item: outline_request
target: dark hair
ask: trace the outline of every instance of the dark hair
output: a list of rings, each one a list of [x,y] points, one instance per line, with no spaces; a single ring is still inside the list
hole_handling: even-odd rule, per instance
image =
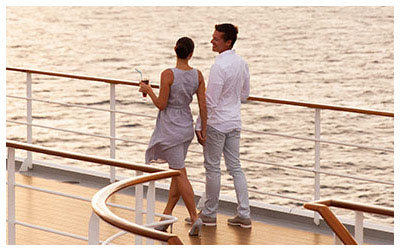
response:
[[[182,37],[176,42],[176,46],[175,51],[178,58],[185,59],[194,51],[194,43],[192,39],[188,37]]]
[[[232,41],[231,46],[232,48],[235,43],[237,39],[238,30],[237,26],[235,26],[229,23],[225,23],[223,24],[219,24],[215,25],[215,30],[219,31],[217,32],[222,32],[224,33],[223,36],[224,41],[228,41],[230,40]]]

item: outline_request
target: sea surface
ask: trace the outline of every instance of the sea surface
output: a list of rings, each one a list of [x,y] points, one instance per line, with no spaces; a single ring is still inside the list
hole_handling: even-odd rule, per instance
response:
[[[6,7],[6,62],[8,67],[19,67],[137,81],[140,77],[133,68],[138,68],[153,82],[158,83],[162,70],[175,66],[174,46],[177,39],[189,35],[195,42],[195,50],[191,65],[201,70],[207,81],[210,68],[216,55],[211,49],[211,37],[216,23],[231,22],[238,26],[240,34],[234,48],[249,64],[251,75],[251,95],[308,102],[354,107],[394,112],[394,7],[43,7]],[[242,166],[246,174],[250,190],[288,196],[304,200],[313,200],[314,173],[287,168],[280,165],[309,170],[314,169],[314,142],[270,135],[265,133],[275,133],[313,139],[315,110],[301,107],[254,102],[242,104],[243,129],[258,131],[262,133],[242,132],[241,145]],[[117,141],[116,159],[144,163],[144,153],[154,127],[157,110],[151,103],[141,101],[137,87],[118,85],[116,89],[117,110],[145,115],[150,117],[116,114],[117,137],[134,142]],[[389,149],[394,147],[394,118],[333,111],[321,110],[321,139]],[[321,143],[321,171],[394,183],[394,153],[340,145]],[[38,75],[33,75],[33,98],[109,109],[109,84]],[[110,115],[105,112],[33,101],[33,124],[108,136],[110,132]],[[389,207],[394,207],[394,186],[321,174],[321,199],[335,198]],[[95,138],[90,136],[33,127],[33,142],[43,146],[106,157],[110,156],[109,139]],[[187,169],[190,179],[205,181],[201,148],[194,139],[187,157]],[[26,100],[6,97],[6,119],[10,121],[26,122]],[[7,71],[7,96],[26,96],[26,74]],[[301,207],[302,202],[250,191],[250,200],[292,207]],[[59,164],[109,171],[108,167],[34,154],[34,160],[50,160]],[[26,141],[26,126],[6,122],[6,139]],[[393,218],[366,215],[369,221],[393,225]],[[222,163],[222,184],[232,185],[232,180]],[[235,196],[233,189],[222,187],[221,195]],[[204,184],[192,181],[195,190],[204,190]],[[198,113],[196,97],[191,107],[196,118]],[[334,210],[338,214],[354,216],[343,210]],[[128,171],[118,171],[117,175],[134,175]],[[18,152],[24,158],[25,152]]]

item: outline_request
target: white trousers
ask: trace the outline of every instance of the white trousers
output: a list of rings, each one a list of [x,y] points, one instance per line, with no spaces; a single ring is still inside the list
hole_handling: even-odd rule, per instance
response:
[[[221,175],[220,162],[222,154],[223,152],[226,167],[229,173],[233,178],[236,195],[238,204],[237,213],[241,218],[250,218],[250,211],[249,204],[247,183],[245,175],[241,168],[239,147],[240,145],[240,130],[235,130],[227,133],[223,133],[209,126],[207,128],[207,137],[206,144],[203,149],[204,157],[204,164],[206,172],[206,195],[204,205],[202,212],[205,215],[211,217],[216,217],[220,192]]]

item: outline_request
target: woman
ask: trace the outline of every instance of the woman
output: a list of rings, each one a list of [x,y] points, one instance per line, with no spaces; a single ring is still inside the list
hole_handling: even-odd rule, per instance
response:
[[[200,134],[199,142],[204,143],[206,138],[206,128],[207,116],[205,94],[205,85],[202,73],[198,70],[191,67],[188,63],[193,54],[194,48],[194,43],[189,37],[182,37],[176,42],[175,51],[177,56],[176,67],[167,69],[162,72],[160,85],[159,96],[155,95],[150,85],[147,85],[141,82],[139,91],[149,95],[153,103],[159,110],[155,129],[152,135],[146,154],[146,165],[153,161],[164,161],[168,162],[169,168],[180,171],[180,175],[172,178],[169,193],[168,201],[163,213],[171,215],[173,210],[181,195],[192,220],[194,222],[189,233],[190,236],[196,236],[200,234],[202,222],[197,213],[194,198],[194,193],[191,185],[188,179],[185,167],[185,160],[188,148],[194,136],[193,119],[189,104],[192,102],[193,96],[196,92],[199,105],[200,115],[203,129]],[[169,225],[166,225],[155,228],[158,230],[166,231]]]

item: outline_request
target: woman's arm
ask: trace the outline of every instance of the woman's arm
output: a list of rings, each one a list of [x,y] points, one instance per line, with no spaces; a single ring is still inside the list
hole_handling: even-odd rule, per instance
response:
[[[198,71],[199,79],[199,86],[197,92],[197,96],[201,121],[201,131],[196,131],[196,134],[200,143],[200,144],[205,145],[206,136],[207,120],[207,110],[206,103],[205,88],[205,84],[203,76],[201,72],[202,71]]]
[[[157,97],[153,91],[150,85],[147,85],[143,83],[140,83],[140,87],[139,92],[142,92],[148,94],[152,100],[153,104],[160,110],[164,110],[167,105],[170,91],[170,87],[173,83],[174,77],[173,72],[169,69],[162,71],[160,85],[159,96]]]

